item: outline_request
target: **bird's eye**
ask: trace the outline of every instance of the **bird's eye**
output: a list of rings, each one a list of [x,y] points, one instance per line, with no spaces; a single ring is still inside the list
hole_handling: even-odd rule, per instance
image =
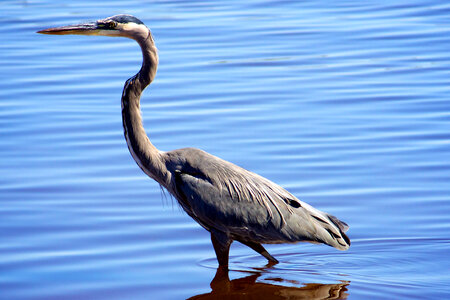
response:
[[[115,28],[117,26],[117,22],[113,21],[109,21],[107,24],[109,28]]]
[[[106,29],[113,29],[117,27],[118,23],[116,21],[112,20],[107,20],[109,21],[100,21],[97,23],[99,28]]]

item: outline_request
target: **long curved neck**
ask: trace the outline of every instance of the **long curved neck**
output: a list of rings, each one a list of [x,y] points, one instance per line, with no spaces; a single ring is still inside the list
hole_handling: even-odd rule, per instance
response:
[[[158,61],[157,50],[153,40],[149,30],[147,34],[135,39],[141,47],[143,56],[143,61],[141,69],[137,74],[126,81],[121,99],[124,134],[131,154],[141,169],[152,178],[164,186],[167,180],[167,170],[161,158],[161,153],[150,141],[143,126],[140,108],[140,97],[142,92],[153,80],[156,74]]]

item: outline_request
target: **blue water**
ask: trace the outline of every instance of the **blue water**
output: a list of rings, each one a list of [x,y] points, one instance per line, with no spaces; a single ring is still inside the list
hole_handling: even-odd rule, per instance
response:
[[[450,5],[444,1],[309,1],[151,1],[38,1],[2,1],[0,5],[0,280],[0,299],[214,299],[218,297],[237,299],[450,299]],[[217,265],[208,233],[190,218],[139,169],[128,152],[121,125],[120,97],[124,81],[139,70],[141,55],[134,41],[116,38],[76,36],[45,36],[34,33],[43,28],[102,18],[119,13],[135,14],[151,28],[159,50],[160,62],[157,78],[142,97],[143,122],[154,144],[163,151],[189,146],[197,147],[263,175],[319,209],[334,214],[349,224],[352,247],[344,253],[323,245],[268,245],[268,249],[281,263],[267,269],[265,259],[238,243],[232,244],[229,274],[219,274],[213,282]]]

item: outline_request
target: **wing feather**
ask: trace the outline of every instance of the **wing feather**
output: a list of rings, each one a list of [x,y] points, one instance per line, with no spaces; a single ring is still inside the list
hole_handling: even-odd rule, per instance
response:
[[[176,164],[175,194],[186,211],[190,215],[206,228],[219,230],[238,237],[264,243],[275,243],[305,241],[324,243],[342,250],[348,249],[350,242],[344,232],[348,227],[345,223],[330,215],[320,211],[301,201],[280,186],[267,179],[198,149],[181,149],[182,153],[174,156],[178,158],[182,156],[185,160],[181,163]]]

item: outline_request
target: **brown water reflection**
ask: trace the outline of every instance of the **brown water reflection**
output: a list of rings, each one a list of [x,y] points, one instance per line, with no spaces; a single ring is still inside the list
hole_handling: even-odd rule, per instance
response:
[[[347,299],[348,296],[347,289],[349,282],[343,282],[336,284],[329,284],[307,283],[300,287],[295,287],[271,284],[267,283],[255,282],[264,272],[260,272],[241,278],[235,279],[230,281],[228,271],[221,268],[218,268],[215,276],[210,285],[212,290],[210,293],[202,294],[194,296],[188,299],[279,299]],[[291,281],[280,278],[269,278],[273,281],[292,285],[293,284],[301,285],[302,283],[295,281]]]

